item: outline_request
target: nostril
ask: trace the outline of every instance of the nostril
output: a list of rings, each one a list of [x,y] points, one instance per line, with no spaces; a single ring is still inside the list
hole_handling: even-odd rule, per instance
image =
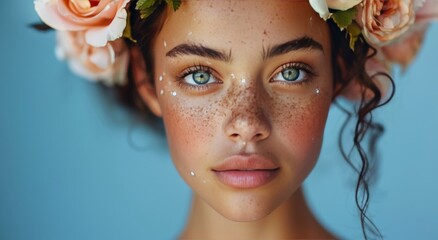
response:
[[[230,137],[235,138],[236,138],[240,135],[236,133],[234,133],[230,135]]]

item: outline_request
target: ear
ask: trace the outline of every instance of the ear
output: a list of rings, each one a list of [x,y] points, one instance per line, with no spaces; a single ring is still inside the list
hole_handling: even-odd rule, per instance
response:
[[[159,104],[157,95],[155,91],[155,87],[153,85],[153,79],[149,79],[149,74],[146,68],[146,64],[141,51],[138,46],[132,46],[130,49],[130,58],[132,75],[138,92],[142,99],[146,104],[149,108],[152,113],[158,117],[162,116],[161,108]]]

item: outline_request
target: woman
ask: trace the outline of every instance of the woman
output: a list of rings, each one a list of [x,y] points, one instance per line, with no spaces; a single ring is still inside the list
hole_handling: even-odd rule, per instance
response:
[[[194,192],[192,210],[186,227],[180,237],[184,239],[258,239],[336,238],[319,223],[308,208],[300,187],[319,157],[325,124],[330,105],[340,94],[359,100],[358,121],[355,131],[354,145],[360,154],[360,164],[356,164],[346,155],[347,160],[359,174],[356,196],[365,238],[371,234],[380,237],[378,230],[366,216],[368,197],[367,172],[371,160],[361,144],[366,132],[380,129],[370,121],[370,112],[391,98],[391,79],[387,74],[386,64],[391,60],[406,64],[414,53],[407,60],[392,53],[390,44],[408,36],[416,17],[419,23],[419,9],[425,8],[424,1],[377,2],[365,1],[279,1],[268,5],[262,1],[184,1],[180,6],[178,1],[170,1],[169,5],[160,1],[84,1],[71,1],[67,4],[54,1],[36,2],[36,9],[46,23],[56,29],[69,31],[60,34],[59,56],[68,59],[73,69],[88,78],[103,79],[109,84],[129,82],[124,89],[131,102],[144,104],[155,115],[163,119],[171,155],[177,170]],[[137,42],[127,45],[118,38],[122,35]],[[347,28],[348,38],[338,28]],[[125,78],[129,59],[129,77]]]

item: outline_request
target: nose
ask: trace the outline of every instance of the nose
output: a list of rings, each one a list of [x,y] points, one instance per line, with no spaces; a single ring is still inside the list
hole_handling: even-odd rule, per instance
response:
[[[263,110],[263,99],[261,99],[252,92],[252,95],[248,96],[251,92],[248,92],[239,96],[236,100],[234,105],[231,110],[231,113],[225,126],[225,133],[229,139],[235,142],[249,143],[250,142],[257,142],[268,138],[271,132],[271,127],[267,117]]]
[[[266,120],[264,116],[252,114],[251,115],[243,113],[238,113],[233,115],[226,127],[226,133],[228,136],[228,138],[235,142],[241,142],[245,143],[252,142],[257,142],[265,139],[269,137],[271,130],[269,125]]]

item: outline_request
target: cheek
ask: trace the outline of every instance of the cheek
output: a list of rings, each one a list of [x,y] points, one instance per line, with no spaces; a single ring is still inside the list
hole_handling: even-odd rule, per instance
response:
[[[275,134],[278,134],[279,144],[285,149],[289,149],[288,156],[298,163],[309,163],[312,167],[318,158],[321,147],[325,125],[331,101],[331,92],[321,92],[305,98],[298,98],[290,97],[283,100],[272,107],[273,111],[272,116],[275,116],[273,123],[276,128]]]
[[[180,172],[187,172],[196,171],[200,166],[199,160],[209,160],[209,147],[214,145],[213,138],[216,134],[215,130],[220,123],[216,120],[215,116],[216,110],[211,107],[211,103],[200,106],[186,101],[182,101],[178,96],[163,96],[161,103],[163,111],[163,118],[165,125],[168,142],[171,154],[176,166]]]

